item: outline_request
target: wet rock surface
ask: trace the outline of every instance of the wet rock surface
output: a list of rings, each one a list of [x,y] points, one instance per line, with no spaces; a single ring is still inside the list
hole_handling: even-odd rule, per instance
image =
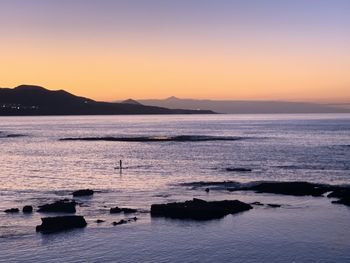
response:
[[[199,199],[194,198],[193,200],[182,202],[178,202],[163,204],[153,204],[151,207],[151,216],[156,217],[165,217],[179,219],[207,220],[214,219],[218,219],[223,217],[229,214],[233,214],[245,211],[252,209],[252,206],[246,203],[236,200],[210,201],[206,201]]]
[[[77,228],[82,228],[86,227],[87,224],[83,216],[59,216],[57,217],[51,217],[41,218],[42,222],[42,224],[37,226],[36,229],[37,232],[47,233],[51,233],[63,231],[72,229]]]

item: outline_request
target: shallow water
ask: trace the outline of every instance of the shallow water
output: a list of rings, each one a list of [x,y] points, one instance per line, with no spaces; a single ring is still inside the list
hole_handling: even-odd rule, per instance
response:
[[[349,220],[350,208],[332,204],[328,198],[296,197],[217,190],[207,194],[202,190],[178,185],[185,182],[231,180],[241,182],[248,182],[260,180],[305,181],[333,184],[350,184],[350,115],[254,115],[162,116],[96,116],[52,117],[0,117],[0,210],[30,204],[36,206],[71,196],[71,190],[90,188],[99,191],[91,198],[77,198],[85,204],[78,208],[77,214],[84,215],[89,223],[86,229],[51,235],[35,234],[35,227],[46,214],[35,213],[31,215],[0,213],[0,262],[19,262],[99,262],[103,261],[118,262],[262,262],[350,262]],[[152,204],[190,199],[194,197],[210,200],[235,199],[250,202],[257,201],[283,204],[281,208],[257,207],[250,211],[219,220],[204,222],[152,219],[147,212]],[[180,135],[237,137],[243,139],[230,141],[161,141],[135,142],[103,141],[62,141],[58,139],[72,137],[167,137]],[[114,227],[110,223],[119,220],[123,215],[109,215],[109,208],[116,205],[141,209],[138,222]],[[250,168],[252,172],[226,171],[227,167]],[[115,169],[121,158],[125,168],[122,173]],[[93,223],[98,217],[107,221],[100,225]]]

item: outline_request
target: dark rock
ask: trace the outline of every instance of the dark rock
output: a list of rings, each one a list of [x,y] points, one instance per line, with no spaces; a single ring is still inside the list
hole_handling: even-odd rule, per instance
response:
[[[236,141],[246,139],[242,137],[222,136],[213,136],[193,135],[181,135],[177,136],[155,136],[143,137],[145,136],[137,137],[88,137],[66,138],[61,138],[60,141],[78,141],[76,140],[85,141],[108,141],[131,142],[194,142],[217,141]]]
[[[335,189],[334,191],[327,195],[327,197],[332,198],[339,198],[350,197],[350,188],[338,188],[340,189]]]
[[[257,201],[249,204],[259,206],[263,206],[265,205],[260,202]]]
[[[51,233],[61,231],[67,230],[75,228],[82,228],[86,226],[87,224],[83,216],[60,216],[58,217],[51,217],[41,218],[42,222],[42,224],[37,226],[36,229],[37,232],[47,233]]]
[[[112,225],[116,226],[117,225],[125,224],[131,222],[135,222],[139,219],[136,217],[132,217],[134,218],[122,219],[121,220],[117,222],[113,222]]]
[[[132,213],[136,213],[137,211],[137,209],[127,208],[121,208],[122,212],[126,213],[124,214]]]
[[[113,222],[112,225],[114,226],[128,223],[126,220],[122,219],[121,220],[117,222]]]
[[[111,208],[110,211],[111,214],[116,213],[120,213],[122,212],[126,214],[129,213],[136,213],[137,211],[136,209],[128,208],[124,208],[114,207],[116,208]]]
[[[305,182],[263,182],[265,183],[260,183],[256,185],[239,189],[240,190],[253,190],[259,193],[270,193],[287,195],[302,196],[321,196],[328,191],[329,191],[329,187],[311,183]]]
[[[332,201],[332,203],[337,204],[344,204],[342,205],[350,206],[350,197],[348,196],[343,198],[342,198],[336,201]]]
[[[224,169],[229,172],[250,172],[253,170],[248,168],[244,168],[236,167],[238,168],[231,167]]]
[[[334,191],[330,193],[327,197],[332,198],[339,198],[339,200],[333,201],[332,202],[332,203],[339,204],[343,204],[349,206],[350,206],[350,188],[340,187],[338,189],[334,189]]]
[[[38,212],[54,212],[71,213],[75,213],[76,211],[75,207],[77,203],[74,201],[70,201],[65,199],[65,200],[56,201],[56,202],[51,204],[47,204],[40,206]]]
[[[209,190],[211,189],[207,188],[206,187],[205,192],[209,193],[211,191]]]
[[[205,220],[216,219],[221,218],[227,215],[245,211],[252,209],[252,206],[237,200],[211,201],[206,201],[199,199],[194,198],[193,200],[183,202],[179,202],[164,204],[153,204],[151,207],[151,216],[156,217],[165,217],[183,219]]]
[[[274,208],[278,208],[282,206],[278,204],[267,204],[267,206]]]
[[[110,208],[110,212],[111,214],[114,213],[121,213],[122,212],[121,208],[117,207],[113,208]]]
[[[99,219],[95,221],[98,225],[99,224],[104,222],[106,221],[102,220]]]
[[[10,138],[24,137],[27,135],[19,134],[9,134],[5,137]]]
[[[18,213],[19,211],[19,209],[17,208],[10,208],[12,209],[7,209],[3,211],[6,213]]]
[[[29,205],[27,205],[23,207],[22,212],[25,213],[32,213],[33,211],[33,207]]]
[[[72,193],[74,197],[85,196],[90,196],[94,194],[94,191],[90,189],[81,189],[83,190],[79,190],[75,191]]]

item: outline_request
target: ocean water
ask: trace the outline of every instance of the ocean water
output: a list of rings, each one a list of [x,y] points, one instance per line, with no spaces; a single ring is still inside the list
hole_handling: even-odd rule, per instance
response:
[[[88,228],[49,235],[35,234],[35,227],[46,214],[34,213],[30,215],[0,213],[0,262],[350,262],[350,207],[332,204],[331,199],[323,197],[298,197],[248,192],[229,192],[223,189],[214,189],[207,194],[203,189],[180,185],[186,182],[230,180],[245,183],[260,181],[305,181],[341,185],[350,185],[350,114],[345,114],[302,115],[194,115],[154,116],[68,116],[46,117],[0,117],[0,211],[13,207],[21,208],[25,205],[36,206],[64,198],[72,198],[71,191],[88,187],[97,191],[92,198],[75,198],[83,204],[77,208],[77,214],[84,215],[88,223]],[[209,200],[236,199],[247,202],[257,202],[283,204],[280,208],[256,207],[250,211],[217,220],[202,222],[150,218],[150,204],[187,200],[194,197]],[[63,138],[92,137],[166,137],[191,134],[193,140],[199,136],[234,137],[238,140],[172,141],[121,142],[115,141],[59,141]],[[137,222],[113,227],[111,223],[125,217],[121,215],[109,215],[109,207],[122,206],[139,209]],[[250,168],[251,172],[227,172],[228,168]],[[114,168],[123,160],[123,171]],[[95,219],[104,219],[106,223],[96,224]]]

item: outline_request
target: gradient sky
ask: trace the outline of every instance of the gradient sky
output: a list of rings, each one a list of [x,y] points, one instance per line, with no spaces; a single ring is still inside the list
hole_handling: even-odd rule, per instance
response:
[[[350,101],[350,0],[196,0],[124,0],[0,0],[0,87],[12,87],[22,84],[36,84],[52,89],[64,89],[73,93],[99,100],[112,100],[130,98],[161,98],[171,96],[199,98],[232,99],[254,99],[326,101]]]

